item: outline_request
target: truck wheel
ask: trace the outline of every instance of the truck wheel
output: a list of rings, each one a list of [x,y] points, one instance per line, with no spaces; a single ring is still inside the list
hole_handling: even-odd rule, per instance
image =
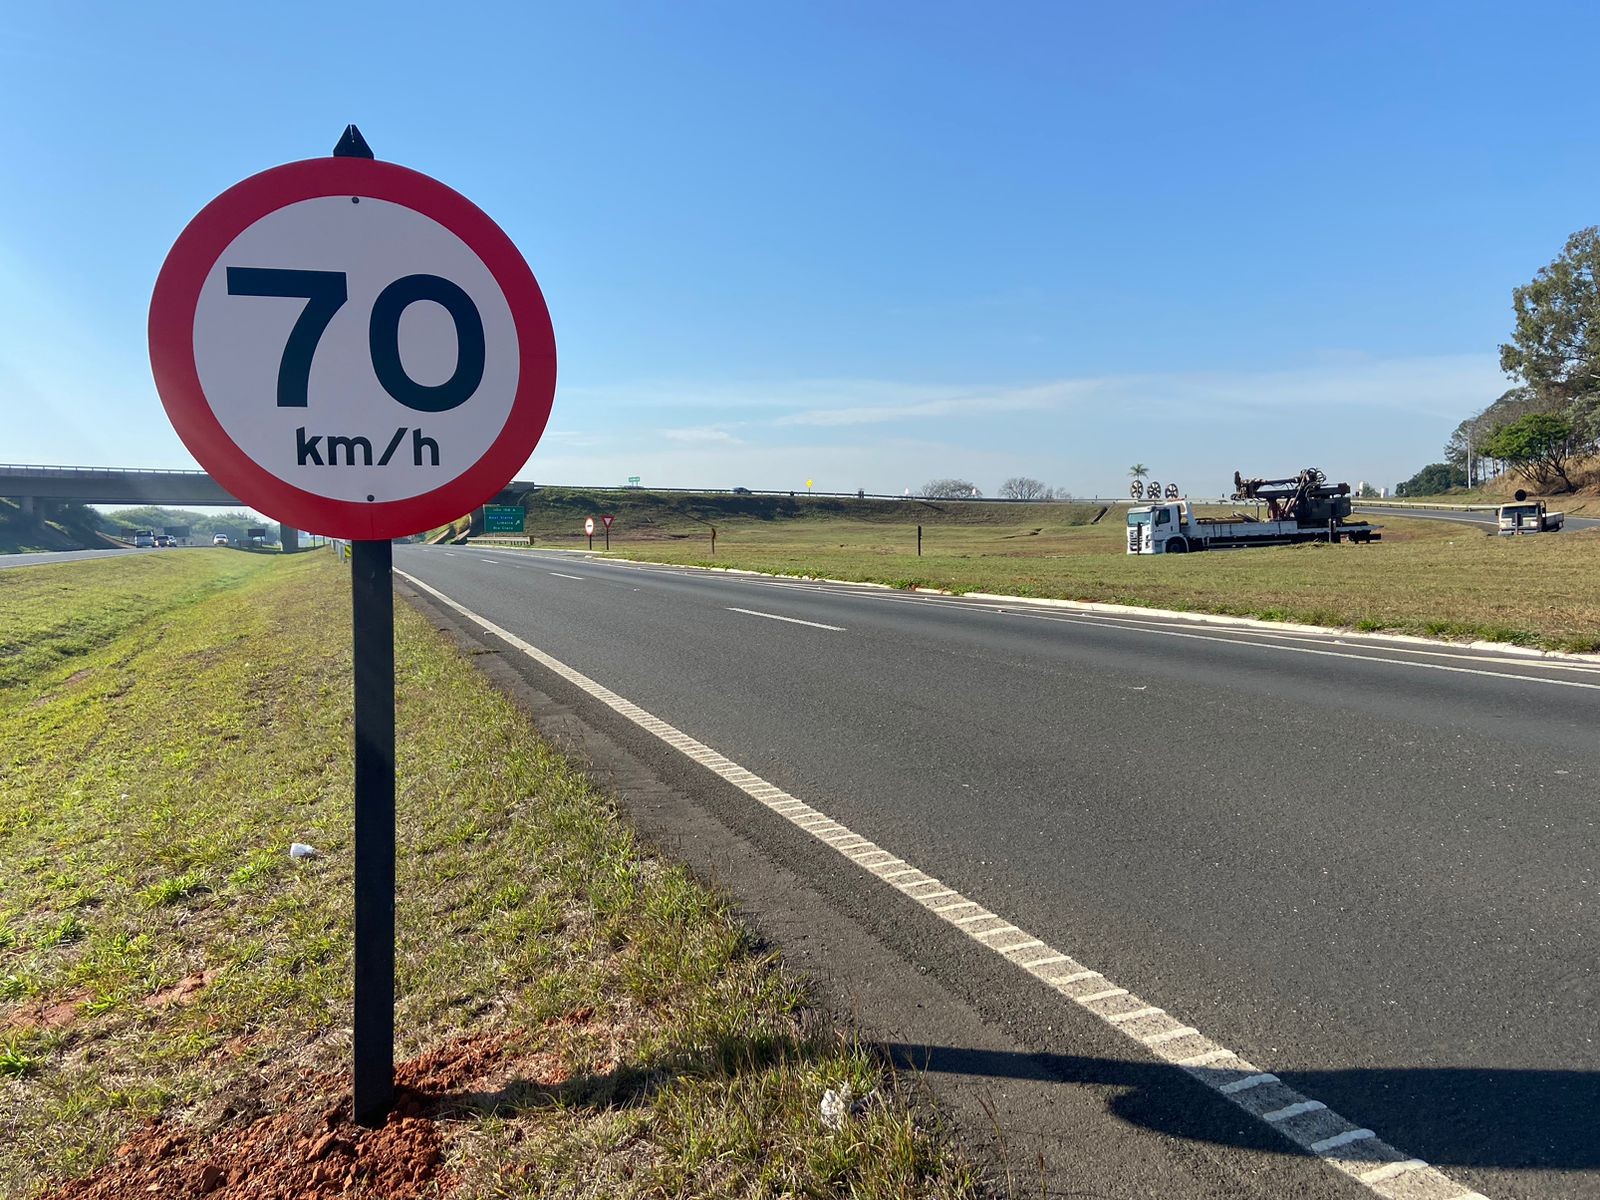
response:
[[[1179,537],[1170,539],[1166,544],[1165,553],[1186,553],[1189,548],[1186,539]]]

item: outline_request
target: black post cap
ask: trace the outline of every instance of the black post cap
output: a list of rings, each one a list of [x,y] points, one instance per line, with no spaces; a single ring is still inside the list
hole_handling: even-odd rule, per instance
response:
[[[334,157],[345,157],[374,159],[374,154],[355,124],[349,124],[332,152]]]

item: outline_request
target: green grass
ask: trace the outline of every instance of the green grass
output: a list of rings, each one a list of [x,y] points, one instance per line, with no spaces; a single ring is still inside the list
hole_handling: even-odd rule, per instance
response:
[[[325,553],[292,557],[194,553],[121,559],[0,574],[0,625],[19,637],[0,679],[0,1012],[0,1194],[21,1196],[102,1165],[132,1128],[156,1116],[217,1130],[303,1091],[303,1071],[347,1071],[351,971],[350,694],[348,574]],[[415,612],[397,612],[399,1057],[468,1037],[501,1037],[523,1080],[488,1103],[466,1103],[451,1128],[449,1166],[466,1194],[624,1196],[961,1196],[974,1192],[972,1177],[880,1059],[819,1016],[805,986],[755,943],[724,900],[634,842],[605,798]],[[885,1099],[836,1134],[816,1117],[822,1089],[845,1083]],[[290,842],[311,842],[320,856],[293,862]]]
[[[1124,553],[1124,524],[1115,510],[1098,525],[1072,524],[1030,514],[1025,525],[924,525],[923,557],[916,557],[916,526],[850,520],[773,522],[736,521],[719,524],[716,557],[711,557],[708,537],[643,537],[613,529],[612,554],[633,559],[742,568],[775,573],[1047,598],[1096,601],[1437,636],[1474,638],[1555,649],[1600,651],[1600,533],[1569,531],[1550,537],[1500,539],[1458,524],[1383,517],[1384,541],[1370,546],[1296,546],[1177,556],[1130,556]],[[583,544],[542,539],[540,546]]]
[[[656,493],[640,489],[600,492],[546,486],[524,497],[526,531],[540,540],[583,540],[584,518],[596,518],[597,544],[602,540],[599,516],[614,515],[613,539],[708,539],[710,528],[741,527],[777,528],[794,524],[830,526],[838,522],[867,526],[909,526],[913,532],[916,524],[994,528],[1011,526],[1024,518],[1037,524],[1082,525],[1091,520],[1102,506],[1085,502],[1065,502],[1023,506],[930,499],[881,500],[797,495],[747,495],[688,493]]]
[[[0,570],[0,689],[26,682],[53,683],[87,656],[139,625],[147,637],[158,641],[172,631],[180,618],[165,619],[207,595],[238,585],[266,565],[257,557],[187,550]]]
[[[100,514],[84,505],[52,501],[42,503],[36,514],[24,514],[17,500],[0,497],[0,554],[66,550],[112,545],[99,534]]]

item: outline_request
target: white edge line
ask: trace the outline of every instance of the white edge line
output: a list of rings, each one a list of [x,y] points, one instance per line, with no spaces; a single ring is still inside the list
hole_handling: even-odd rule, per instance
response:
[[[1402,1161],[1388,1163],[1363,1173],[1358,1177],[1361,1182],[1371,1185],[1416,1170],[1425,1168],[1429,1165],[1424,1160],[1413,1158]]]
[[[1315,1153],[1321,1154],[1340,1147],[1362,1141],[1375,1139],[1376,1135],[1371,1129],[1355,1129],[1330,1137],[1318,1142],[1313,1143],[1310,1149]]]
[[[1221,1085],[1216,1089],[1227,1096],[1242,1091],[1267,1084],[1280,1082],[1278,1076],[1270,1073],[1259,1073],[1245,1078],[1236,1080]]]
[[[1244,1070],[1253,1075],[1269,1074],[1213,1041],[1210,1049],[1181,1057],[1164,1047],[1167,1037],[1141,1038],[1115,1020],[1115,1014],[1101,1014],[1088,1005],[1099,1000],[1124,995],[1148,1016],[1170,1015],[1123,988],[1114,986],[1082,997],[1070,997],[1078,1006],[1164,1062],[1183,1069],[1259,1121],[1264,1122],[1329,1165],[1387,1200],[1393,1200],[1393,1190],[1378,1186],[1398,1174],[1425,1173],[1430,1183],[1462,1189],[1463,1185],[1432,1166],[1406,1155],[1372,1135],[1368,1159],[1351,1160],[1314,1148],[1332,1143],[1331,1150],[1346,1144],[1324,1126],[1330,1122],[1353,1129],[1355,1125],[1317,1101],[1308,1099],[1286,1084],[1277,1083],[1280,1098],[1291,1102],[1270,1112],[1258,1113],[1243,1104],[1244,1090],[1237,1100],[1223,1092],[1224,1074]],[[747,794],[760,805],[827,845],[819,831],[829,825],[834,832],[847,828],[824,817],[824,825],[808,827],[805,816],[788,816],[776,810],[795,798],[579,672],[476,613],[406,571],[396,570],[395,574],[623,716],[657,736]],[[1004,929],[1033,936],[988,911],[968,917],[951,917],[927,906],[923,908],[997,955],[1060,991],[1066,982],[1096,977],[1112,982],[1097,971],[1085,970],[1058,979],[1011,958],[982,940]],[[1306,1134],[1281,1127],[1293,1117],[1322,1114]],[[917,882],[890,885],[914,899],[908,889],[940,882],[927,875]],[[967,926],[987,918],[1004,922],[1000,928],[978,931]],[[1240,1067],[1207,1071],[1206,1065],[1226,1059],[1235,1059]],[[870,865],[857,864],[883,881],[914,868],[878,875]],[[1372,1159],[1391,1158],[1405,1160],[1389,1166],[1370,1167]],[[1182,1041],[1175,1030],[1168,1032],[1173,1042]],[[1185,1026],[1186,1036],[1204,1037]],[[1470,1191],[1456,1200],[1477,1196]],[[852,862],[847,851],[835,851]],[[821,816],[808,806],[807,814]]]

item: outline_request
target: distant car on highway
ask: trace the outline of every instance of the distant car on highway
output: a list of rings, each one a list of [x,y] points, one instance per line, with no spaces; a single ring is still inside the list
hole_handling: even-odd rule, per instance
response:
[[[741,486],[737,486],[731,489],[732,494],[741,495],[750,495],[751,493],[750,489]]]
[[[213,546],[225,546],[229,545],[229,537],[225,534],[218,533],[213,536]]]
[[[150,530],[134,530],[133,535],[133,545],[137,548],[152,548],[156,546],[156,538],[154,532]]]
[[[155,537],[155,545],[159,548],[174,548],[178,545],[175,537],[171,535],[162,534]]]

